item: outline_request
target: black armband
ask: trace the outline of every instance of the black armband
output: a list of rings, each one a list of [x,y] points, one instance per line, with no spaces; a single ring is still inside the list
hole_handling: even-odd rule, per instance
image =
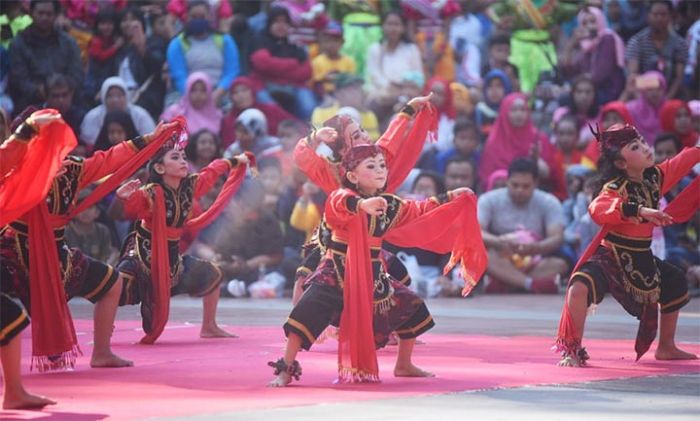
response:
[[[404,113],[411,117],[415,115],[416,111],[411,105],[407,104],[399,111],[402,113]]]
[[[354,213],[357,213],[359,209],[359,203],[361,199],[359,197],[355,196],[348,196],[346,199],[346,206],[348,210]]]
[[[147,146],[147,142],[145,140],[143,136],[138,136],[131,140],[131,143],[139,150],[141,150]]]
[[[439,204],[444,204],[450,201],[451,199],[450,194],[448,193],[437,194],[439,195],[435,196]]]
[[[231,168],[235,168],[239,163],[238,159],[234,157],[230,158],[227,158],[225,159],[229,164]]]
[[[624,217],[628,218],[633,217],[637,217],[639,216],[639,212],[642,206],[638,204],[633,202],[629,202],[627,203],[623,203],[621,207],[622,213]]]
[[[31,125],[25,122],[23,122],[14,132],[17,140],[22,141],[27,141],[29,140],[38,133],[37,129]]]

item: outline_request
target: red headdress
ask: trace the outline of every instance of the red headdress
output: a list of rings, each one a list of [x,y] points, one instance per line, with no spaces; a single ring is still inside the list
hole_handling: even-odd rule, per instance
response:
[[[591,132],[597,140],[601,151],[609,151],[611,152],[620,150],[633,141],[642,137],[635,127],[629,124],[621,125],[615,125],[604,131],[600,132],[600,127],[597,123],[595,130],[589,123],[589,128]]]
[[[363,160],[383,153],[381,148],[374,144],[359,144],[361,145],[354,146],[345,153],[342,160],[342,167],[346,172],[355,169]]]
[[[323,124],[325,127],[329,127],[335,129],[338,135],[338,136],[334,144],[329,145],[334,152],[337,158],[341,158],[347,151],[349,149],[356,145],[361,144],[366,142],[353,142],[352,139],[345,139],[345,131],[350,124],[358,124],[350,116],[342,114],[338,114],[325,121]]]

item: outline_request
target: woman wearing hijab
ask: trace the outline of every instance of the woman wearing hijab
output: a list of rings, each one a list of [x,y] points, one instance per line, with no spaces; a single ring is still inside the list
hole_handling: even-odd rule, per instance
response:
[[[137,130],[139,135],[141,135],[151,132],[155,129],[155,123],[147,111],[143,108],[137,105],[128,103],[127,96],[127,89],[123,80],[118,77],[110,77],[103,82],[100,93],[101,104],[89,111],[85,116],[81,124],[81,141],[90,146],[94,145],[98,136],[99,132],[103,125],[107,113],[111,111],[119,110],[128,112]]]
[[[505,72],[499,69],[492,69],[484,76],[482,91],[482,100],[477,105],[475,111],[475,121],[481,135],[487,138],[496,119],[501,103],[506,96],[511,93],[513,89],[511,81]]]
[[[625,103],[632,117],[633,124],[648,143],[653,146],[656,136],[661,132],[660,115],[660,111],[666,100],[667,83],[664,76],[659,71],[649,71],[636,78],[635,83],[639,93],[637,99]]]
[[[203,72],[193,72],[188,77],[186,83],[185,93],[178,102],[172,105],[166,109],[161,117],[163,120],[170,121],[179,115],[183,115],[187,121],[187,125],[189,133],[195,133],[203,129],[206,129],[218,135],[223,115],[221,111],[216,107],[213,96],[211,82],[207,74]]]
[[[579,12],[577,19],[578,26],[565,49],[562,59],[562,66],[565,72],[572,76],[586,73],[590,76],[595,86],[598,104],[604,104],[619,97],[625,87],[624,61],[625,47],[621,38],[612,30],[608,26],[605,16],[599,8],[593,7],[587,7]]]
[[[258,93],[258,99],[265,104],[274,102],[272,95],[283,95],[292,97],[295,114],[301,119],[308,120],[316,104],[316,99],[312,91],[307,87],[312,75],[312,70],[309,58],[304,49],[289,42],[288,38],[291,26],[291,19],[288,11],[280,7],[272,7],[268,13],[268,19],[266,31],[261,35],[253,53],[250,58],[251,66],[251,77],[266,87]]]
[[[236,120],[243,111],[252,108],[260,110],[265,116],[267,120],[269,135],[276,136],[279,123],[285,120],[297,120],[294,116],[275,103],[264,104],[257,101],[257,86],[255,82],[252,78],[245,76],[241,76],[234,80],[230,91],[232,106],[231,110],[223,117],[220,134],[222,149],[225,149],[236,140],[235,129]]]
[[[495,171],[507,168],[512,161],[517,158],[537,156],[538,160],[539,176],[540,182],[549,188],[555,195],[566,194],[563,174],[556,170],[555,159],[555,148],[548,140],[545,134],[537,130],[531,119],[526,96],[521,93],[512,93],[505,97],[501,105],[500,111],[492,130],[486,142],[480,163],[479,179],[482,180],[482,190],[487,188],[486,182]]]
[[[674,99],[666,101],[660,110],[660,119],[661,129],[666,132],[675,134],[681,141],[683,147],[692,147],[699,143],[699,132],[693,127],[692,114],[689,105],[684,101]]]

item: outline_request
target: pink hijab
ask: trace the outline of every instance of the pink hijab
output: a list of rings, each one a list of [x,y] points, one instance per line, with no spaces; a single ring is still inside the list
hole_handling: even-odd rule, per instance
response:
[[[584,52],[589,52],[596,48],[603,36],[610,34],[613,37],[615,44],[616,59],[618,66],[624,69],[625,65],[625,46],[623,41],[618,34],[609,28],[604,14],[599,8],[593,7],[588,7],[581,10],[577,17],[578,26],[582,26],[583,20],[585,14],[591,14],[595,17],[597,26],[597,33],[595,38],[589,39],[585,39],[580,42],[582,48]]]
[[[178,102],[172,105],[166,109],[161,118],[168,121],[179,115],[183,115],[186,119],[189,133],[195,133],[202,129],[206,129],[218,135],[220,131],[221,122],[223,115],[221,111],[216,107],[212,94],[212,86],[209,78],[207,74],[203,72],[193,72],[187,77],[185,92]],[[204,83],[208,98],[207,101],[201,109],[195,109],[192,105],[189,97],[194,84],[200,80]]]
[[[665,102],[666,82],[665,78],[662,73],[655,71],[648,71],[641,76],[646,77],[655,77],[659,80],[661,88],[664,92],[664,96],[660,102],[656,105],[650,104],[641,91],[637,99],[631,101],[626,103],[628,109],[632,117],[634,126],[650,145],[654,144],[656,136],[661,132],[660,111]]]
[[[503,98],[498,116],[486,142],[481,160],[479,177],[483,184],[482,188],[487,188],[486,184],[492,174],[497,170],[506,169],[514,159],[529,156],[532,145],[538,141],[540,145],[540,156],[549,163],[553,161],[554,149],[543,134],[537,130],[529,115],[525,124],[521,127],[513,127],[509,120],[509,114],[515,102],[519,100],[524,101],[527,105],[527,97],[521,93],[512,93]]]

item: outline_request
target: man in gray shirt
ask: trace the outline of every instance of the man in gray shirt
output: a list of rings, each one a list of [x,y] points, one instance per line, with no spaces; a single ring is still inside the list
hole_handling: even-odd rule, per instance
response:
[[[478,216],[484,241],[489,253],[487,292],[511,292],[523,290],[539,293],[557,293],[559,289],[559,280],[568,270],[568,262],[557,255],[563,243],[564,219],[562,207],[557,198],[546,192],[536,189],[537,179],[537,165],[528,159],[517,159],[509,165],[507,187],[488,192],[478,199]]]

